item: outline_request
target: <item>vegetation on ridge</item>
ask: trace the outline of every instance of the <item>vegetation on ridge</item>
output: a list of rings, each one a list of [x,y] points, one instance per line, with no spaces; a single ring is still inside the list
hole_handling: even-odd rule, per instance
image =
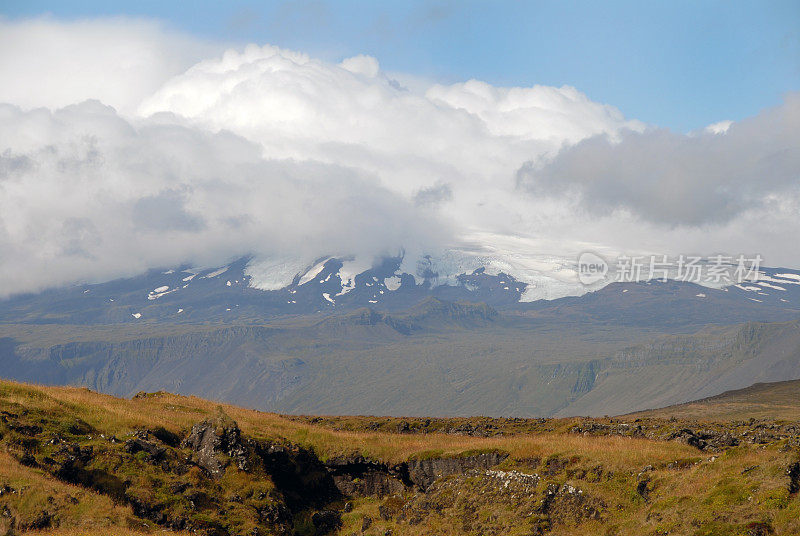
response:
[[[800,468],[797,464],[800,428],[789,422],[708,423],[649,417],[602,419],[428,419],[336,418],[288,418],[166,393],[141,394],[128,401],[77,388],[42,387],[0,381],[0,531],[15,534],[37,529],[62,534],[124,534],[169,529],[208,534],[450,534],[795,534],[800,532]]]

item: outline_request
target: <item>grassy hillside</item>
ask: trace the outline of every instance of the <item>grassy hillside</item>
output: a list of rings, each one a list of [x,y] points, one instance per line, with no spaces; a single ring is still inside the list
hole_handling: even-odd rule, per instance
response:
[[[98,394],[85,389],[41,387],[0,381],[0,534],[42,530],[60,534],[124,534],[183,530],[203,534],[446,534],[712,534],[716,535],[793,534],[800,532],[799,430],[794,425],[769,421],[707,423],[700,428],[694,422],[677,419],[437,419],[284,417],[166,393],[142,394],[129,400]]]
[[[790,421],[800,421],[800,379],[780,382],[766,383],[758,383],[743,389],[728,391],[715,396],[683,404],[631,414],[632,417],[677,418],[707,420],[743,420],[753,418],[760,419],[769,418]]]

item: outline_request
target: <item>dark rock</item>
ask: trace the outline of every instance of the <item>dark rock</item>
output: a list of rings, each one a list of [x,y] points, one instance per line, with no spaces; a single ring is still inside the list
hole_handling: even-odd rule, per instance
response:
[[[228,461],[219,455],[224,455],[236,460],[240,469],[245,470],[249,469],[246,452],[242,442],[240,430],[235,422],[219,420],[215,422],[204,421],[193,426],[190,433],[182,443],[182,447],[191,449],[196,453],[197,464],[204,469],[211,475],[217,477],[223,474]]]
[[[279,533],[291,533],[290,528],[292,524],[292,515],[288,508],[282,503],[270,502],[256,509],[261,522],[276,528]]]
[[[252,442],[251,446],[256,457],[269,475],[291,510],[295,512],[311,507],[320,508],[333,501],[342,499],[342,495],[336,487],[330,471],[317,457],[314,453],[297,445],[267,442],[262,443]]]
[[[342,522],[339,512],[332,510],[325,510],[314,513],[312,516],[312,520],[315,530],[315,534],[320,535],[327,534],[336,530],[341,526]]]
[[[171,492],[177,494],[184,492],[188,487],[189,489],[190,484],[185,482],[173,482],[169,487]]]
[[[194,490],[186,495],[186,497],[193,509],[200,511],[216,507],[215,501],[205,492],[197,490]]]
[[[68,428],[68,433],[74,435],[87,435],[95,432],[95,429],[91,425],[80,419],[76,419]]]
[[[448,458],[438,458],[418,460],[411,460],[407,461],[408,476],[412,483],[422,490],[427,489],[435,480],[450,475],[463,473],[472,469],[488,469],[502,462],[508,457],[508,453],[492,452],[473,455]]]
[[[130,439],[125,442],[125,447],[126,452],[133,454],[140,452],[146,452],[152,461],[157,461],[162,459],[166,452],[166,448],[141,439],[137,438]]]
[[[362,524],[361,531],[364,532],[368,530],[371,526],[373,521],[371,517],[365,515],[362,519]]]
[[[31,521],[23,525],[21,524],[19,528],[24,531],[32,530],[39,530],[46,529],[51,527],[53,518],[52,514],[46,511],[42,511],[34,517]]]
[[[791,464],[787,470],[787,474],[790,480],[788,487],[790,494],[796,494],[800,489],[800,462],[795,462]]]
[[[650,478],[641,479],[637,484],[636,492],[646,501],[650,500],[649,499],[650,491],[651,491],[649,486],[650,482]]]
[[[347,496],[375,496],[380,497],[405,491],[404,477],[407,478],[407,470],[405,466],[389,467],[385,464],[371,461],[359,456],[339,457],[328,460],[326,467],[332,476],[334,484],[341,493]]]
[[[754,522],[747,525],[747,536],[768,536],[774,534],[774,530],[769,522]]]
[[[11,424],[8,428],[22,435],[27,436],[35,436],[41,433],[43,429],[37,425]]]
[[[157,439],[163,443],[171,447],[178,447],[181,441],[178,435],[162,427],[157,427],[149,432]]]

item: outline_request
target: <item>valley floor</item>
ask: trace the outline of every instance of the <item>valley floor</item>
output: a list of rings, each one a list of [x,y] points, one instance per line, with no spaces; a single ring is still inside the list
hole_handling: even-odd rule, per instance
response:
[[[167,393],[143,393],[127,400],[78,388],[38,386],[2,381],[0,385],[0,535],[35,531],[58,535],[182,533],[217,535],[229,534],[506,535],[556,534],[561,535],[743,535],[800,534],[800,424],[793,420],[747,419],[730,409],[740,403],[753,403],[750,396],[706,402],[705,414],[657,412],[603,419],[419,419],[364,417],[285,417]],[[714,418],[718,406],[738,420]],[[780,389],[781,400],[791,400],[791,386]]]

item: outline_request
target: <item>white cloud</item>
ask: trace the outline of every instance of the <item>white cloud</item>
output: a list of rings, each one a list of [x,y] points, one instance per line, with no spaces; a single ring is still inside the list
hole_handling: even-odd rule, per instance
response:
[[[721,123],[686,137],[627,120],[615,107],[595,102],[573,87],[497,87],[475,80],[447,86],[381,70],[378,59],[361,55],[335,63],[275,47],[252,45],[219,53],[217,46],[170,32],[155,22],[120,19],[64,22],[42,19],[18,22],[0,21],[0,103],[0,126],[0,295],[73,281],[89,281],[134,274],[151,267],[190,262],[218,265],[237,255],[256,253],[279,264],[289,257],[307,262],[323,255],[394,253],[400,248],[421,253],[454,244],[525,258],[596,251],[713,252],[751,246],[778,253],[788,233],[800,232],[796,187],[797,107],[788,105],[742,123]],[[782,264],[800,263],[800,253],[783,253]]]
[[[495,88],[477,80],[450,86],[433,86],[424,94],[406,89],[380,71],[376,59],[361,55],[335,64],[271,46],[248,46],[242,51],[228,50],[222,57],[203,61],[167,83],[139,108],[143,116],[163,111],[178,114],[207,129],[229,129],[261,145],[267,157],[309,158],[366,169],[378,175],[388,187],[408,195],[439,181],[453,182],[456,189],[470,182],[484,184],[500,180],[510,184],[513,171],[524,160],[597,133],[616,133],[622,128],[640,126],[626,121],[616,109],[595,103],[573,88]]]
[[[708,132],[715,134],[723,134],[727,132],[727,131],[734,122],[730,120],[723,120],[725,121],[720,121],[707,126],[705,129]]]
[[[135,274],[156,266],[172,266],[188,261],[201,265],[218,264],[239,254],[288,255],[313,258],[320,253],[349,251],[366,256],[397,253],[407,242],[431,249],[439,247],[448,228],[428,212],[418,210],[413,203],[383,188],[373,176],[355,170],[322,163],[263,159],[257,146],[231,133],[207,133],[175,122],[153,121],[128,122],[111,108],[92,101],[51,112],[41,109],[26,112],[10,105],[0,105],[0,210],[0,295],[74,281],[94,281]]]
[[[117,18],[82,20],[66,23],[49,18],[10,21],[0,17],[0,95],[0,102],[14,103],[24,108],[41,107],[61,107],[90,99],[97,99],[125,113],[134,111],[143,98],[150,95],[168,78],[178,74],[207,55],[217,52],[219,47],[191,37],[168,31],[160,24],[151,20]]]

